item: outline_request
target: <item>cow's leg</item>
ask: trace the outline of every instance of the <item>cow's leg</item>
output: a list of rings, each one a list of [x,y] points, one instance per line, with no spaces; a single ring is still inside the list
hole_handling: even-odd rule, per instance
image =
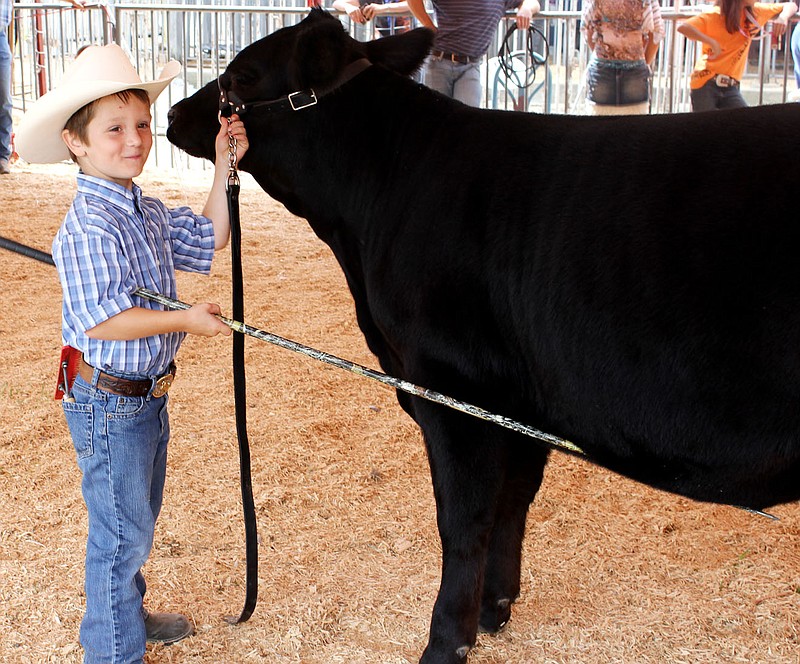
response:
[[[498,436],[492,425],[455,413],[446,412],[440,407],[417,404],[416,416],[425,434],[437,508],[437,520],[442,546],[442,572],[440,589],[433,611],[428,644],[420,660],[424,664],[460,664],[466,661],[466,656],[476,639],[484,573],[489,545],[499,501],[503,499],[502,493],[507,453],[502,436]]]
[[[509,434],[511,452],[506,461],[505,480],[495,516],[493,529],[491,534],[485,573],[479,623],[479,630],[492,633],[499,631],[510,620],[512,603],[519,597],[521,553],[526,521],[529,507],[541,485],[548,452],[534,440]]]

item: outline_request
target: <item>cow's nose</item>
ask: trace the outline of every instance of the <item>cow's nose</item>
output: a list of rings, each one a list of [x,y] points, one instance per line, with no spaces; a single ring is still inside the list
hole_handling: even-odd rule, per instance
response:
[[[176,113],[174,107],[171,107],[168,112],[167,114],[167,118],[168,124],[172,124],[175,118]]]

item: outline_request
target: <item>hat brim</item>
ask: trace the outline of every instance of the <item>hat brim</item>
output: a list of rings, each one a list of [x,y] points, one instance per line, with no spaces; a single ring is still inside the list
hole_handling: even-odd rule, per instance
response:
[[[100,80],[83,82],[78,86],[67,86],[54,89],[42,96],[25,114],[15,132],[15,148],[20,157],[31,163],[54,163],[70,159],[70,153],[62,139],[62,132],[69,118],[77,111],[88,103],[106,96],[129,89],[140,89],[146,92],[152,105],[169,84],[180,72],[183,66],[178,62],[172,59],[163,68],[158,79],[150,82],[136,83]]]

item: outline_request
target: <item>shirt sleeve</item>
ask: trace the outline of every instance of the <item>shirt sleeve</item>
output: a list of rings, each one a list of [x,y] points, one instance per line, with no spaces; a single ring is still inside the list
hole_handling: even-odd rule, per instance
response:
[[[658,0],[648,0],[645,5],[645,12],[643,26],[644,32],[651,32],[653,35],[653,43],[660,43],[663,39],[665,35],[665,28]]]
[[[684,21],[683,23],[691,26],[707,35],[706,23],[707,15],[703,13],[692,17]]]
[[[211,269],[215,242],[213,226],[211,220],[204,216],[194,214],[189,207],[180,207],[169,210],[171,235],[175,268],[184,271],[208,274]]]
[[[93,328],[108,319],[134,306],[131,294],[136,288],[128,260],[122,249],[118,238],[114,234],[103,229],[102,223],[93,223],[90,215],[89,223],[78,232],[64,233],[59,235],[53,245],[53,257],[59,269],[62,286],[65,310],[84,332]]]
[[[763,26],[769,21],[773,19],[779,15],[783,9],[784,5],[783,3],[756,3],[754,6],[754,13],[759,24]]]

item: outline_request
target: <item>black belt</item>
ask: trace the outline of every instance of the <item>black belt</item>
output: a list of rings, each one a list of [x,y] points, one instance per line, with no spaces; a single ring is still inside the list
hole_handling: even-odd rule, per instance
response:
[[[448,60],[455,63],[462,64],[468,64],[480,62],[481,57],[474,57],[468,56],[436,50],[432,50],[431,55],[436,58],[442,60],[440,59]]]
[[[168,372],[154,381],[149,379],[136,380],[119,377],[100,371],[97,383],[98,388],[116,395],[134,397],[143,397],[150,393],[157,398],[166,394],[174,379],[176,368],[173,362],[169,368]],[[86,381],[91,384],[95,369],[81,358],[77,373]]]

